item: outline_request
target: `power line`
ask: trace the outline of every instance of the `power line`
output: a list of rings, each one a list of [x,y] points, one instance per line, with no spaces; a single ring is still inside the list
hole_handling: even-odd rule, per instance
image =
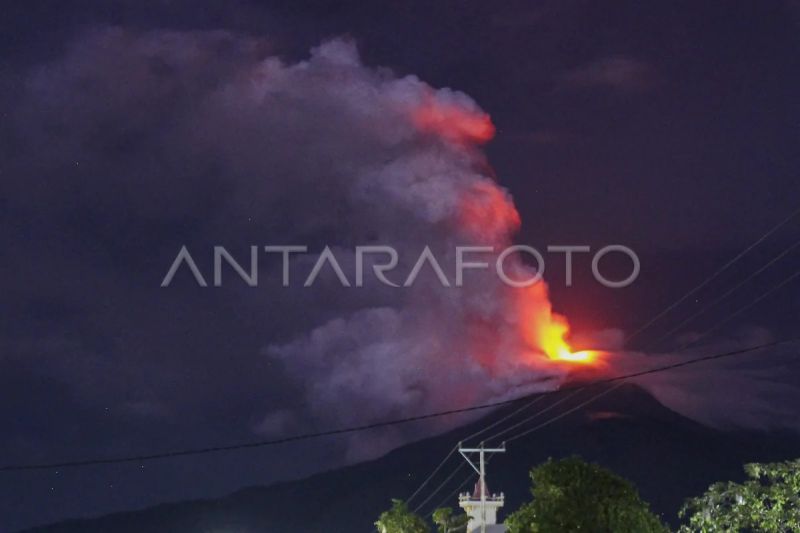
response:
[[[545,397],[545,395],[539,395],[533,400],[525,405],[482,429],[462,439],[463,443],[485,432],[530,407]],[[433,491],[425,501],[429,500],[436,494],[445,487],[447,483],[466,463],[461,462],[457,468],[438,486]],[[522,424],[534,418],[535,418],[557,406],[565,400],[560,400],[538,411],[530,417],[523,420]],[[436,470],[439,470],[458,447],[456,445]],[[581,388],[576,388],[567,398],[567,399],[583,389]],[[435,470],[426,480],[426,482],[434,476],[436,472]],[[505,431],[501,432],[488,438],[487,440],[493,439],[497,435],[501,434]],[[416,512],[423,506],[425,502],[416,508],[414,512]],[[560,389],[553,392],[554,394],[564,389]],[[513,429],[516,425],[510,427]],[[415,494],[421,490],[418,489]]]
[[[754,278],[781,259],[800,245],[800,241],[796,241],[792,246],[786,248],[779,254],[774,257],[760,268],[751,274],[734,286],[717,298],[703,307],[699,310],[681,322],[676,326],[653,342],[652,345],[656,346],[664,340],[681,329],[685,325],[719,303]]]
[[[523,431],[504,440],[504,442],[509,442],[528,435],[553,423],[579,410],[625,384],[625,380],[621,380],[613,386],[604,390],[581,403],[559,414],[554,416],[532,428]],[[516,424],[494,435],[488,437],[487,441],[492,440],[513,429],[532,420],[548,410],[555,407],[568,400],[580,392],[592,386],[592,384],[575,388],[573,391],[564,398],[552,404],[544,409]],[[415,514],[436,494],[445,487],[450,480],[461,470],[465,463],[462,463],[430,494],[427,499],[414,509]],[[452,492],[447,497],[437,508],[453,497],[454,493],[458,491],[473,476],[470,475]],[[563,389],[556,392],[561,392]]]
[[[614,378],[619,380],[616,384],[599,392],[586,400],[573,407],[546,420],[538,425],[506,438],[502,440],[507,443],[524,437],[556,422],[583,408],[623,386],[628,378],[634,376],[628,376],[624,378]],[[525,424],[538,417],[545,410],[543,410],[500,432],[491,436],[486,440],[492,440],[502,435],[515,428]],[[594,383],[576,389],[566,397],[551,405],[548,409],[556,406],[568,400],[582,390],[598,384]],[[440,490],[444,487],[449,480],[460,470],[456,469],[415,511],[416,512]],[[720,353],[715,355],[697,359],[692,361],[708,360],[710,358],[720,358]],[[459,490],[469,478],[468,478],[455,490]],[[686,366],[685,364],[679,364],[671,367]],[[448,500],[454,495],[451,493],[444,502]],[[648,371],[638,374],[640,375],[654,372]],[[761,348],[755,346],[753,350]]]
[[[444,498],[440,502],[428,516],[431,517],[436,509],[443,507],[446,503],[452,499],[470,480],[478,478],[478,475],[474,473],[470,473],[455,489]]]
[[[495,427],[503,422],[538,403],[544,396],[540,395],[516,410],[491,424],[465,437],[462,441],[468,441]],[[458,447],[454,446],[449,451],[445,457],[431,473],[409,497],[405,503],[410,503],[422,490],[442,468],[446,464],[448,460],[456,451]],[[437,489],[434,493],[439,491],[441,489]]]
[[[568,400],[585,389],[604,382],[619,380],[613,387],[604,390],[575,406],[531,428],[505,439],[508,442],[524,437],[557,421],[583,408],[620,387],[624,384],[626,379],[668,369],[662,366],[635,374],[600,381],[572,388],[572,392],[565,397],[517,423],[491,436],[486,440],[494,440],[514,429],[527,423]],[[426,500],[415,509],[415,513],[423,507],[425,503],[446,486],[449,481],[460,469],[463,463],[445,479],[440,485],[436,487]],[[717,354],[670,365],[669,368],[676,368],[704,360],[714,359],[729,355],[730,354]],[[483,429],[473,434],[473,436],[481,433],[520,412],[535,402],[531,402]],[[423,484],[427,483],[443,466],[452,454],[452,450]],[[745,350],[750,351],[770,346],[764,345]],[[564,388],[550,392],[554,394],[570,389]],[[423,487],[419,487],[412,496],[416,495]],[[544,398],[545,394],[540,394],[536,399]]]
[[[414,513],[418,513],[420,509],[421,509],[450,481],[467,463],[461,463],[434,491],[413,510]]]
[[[505,421],[528,409],[546,397],[543,395],[537,395],[533,400],[507,415],[499,419],[493,423],[470,435],[462,439],[462,443],[468,441],[478,436],[495,427]],[[534,416],[536,416],[550,409],[550,407],[538,411]]]
[[[629,341],[714,279],[760,243],[800,213],[800,207],[769,230],[704,281],[671,305],[667,307],[625,339]],[[786,249],[744,280],[698,312],[683,321],[675,328],[652,344],[656,344],[675,331],[712,307],[770,266],[779,260],[798,245],[800,241]],[[466,438],[468,440],[487,431],[522,412],[540,400],[545,395],[539,395],[534,400]],[[407,500],[409,502],[420,493],[423,489],[443,467],[456,450],[454,446],[444,458]],[[569,399],[571,395],[552,405],[490,437],[491,440],[536,418],[557,405]],[[434,493],[439,492],[441,485]]]
[[[576,394],[582,391],[586,387],[576,387],[566,397],[551,404],[545,408],[524,419],[519,423],[511,426],[487,438],[486,441],[491,440],[527,422],[556,407]],[[444,481],[437,486],[424,502],[414,509],[415,513],[419,511],[424,505],[428,501],[446,486],[449,481],[466,463],[461,463]],[[527,408],[532,404],[546,396],[540,395],[533,401],[518,409],[487,427],[469,436],[466,440],[484,432],[492,427],[518,413]],[[552,392],[555,394],[566,389],[560,389]],[[440,467],[444,464],[444,460],[440,465]],[[430,478],[435,474],[431,474]],[[560,418],[557,415],[556,419]],[[449,458],[450,454],[445,459]]]
[[[506,442],[510,442],[542,428],[584,407],[605,395],[620,387],[625,382],[622,380],[614,386],[604,390],[578,405],[530,429],[526,430],[521,433],[505,439]],[[800,271],[798,271],[747,305],[739,309],[703,333],[692,344],[698,340],[764,299],[774,292],[791,282],[800,275]],[[676,368],[682,366],[686,366],[686,363],[695,363],[696,361],[720,358],[717,354],[691,360],[671,366],[671,368]],[[490,438],[496,438],[517,426],[520,426],[537,417],[533,416],[516,424]],[[573,394],[554,404],[562,403],[576,393]],[[666,369],[662,367],[654,370],[662,371]],[[785,254],[781,254],[774,259],[777,260]],[[690,345],[685,345],[680,349],[684,349]],[[654,372],[648,371],[644,371],[645,374]],[[761,270],[770,265],[764,266]]]
[[[563,398],[551,404],[546,408],[541,410],[517,423],[512,425],[505,429],[487,438],[487,441],[498,439],[500,436],[505,434],[537,418],[542,414],[549,411],[568,400],[577,394],[583,391],[585,387],[581,387],[573,390]]]
[[[570,390],[572,391],[567,397],[557,401],[544,408],[537,411],[532,415],[513,425],[490,436],[486,440],[491,440],[532,420],[551,410],[569,399],[576,394],[582,391],[585,387],[582,386],[570,389],[569,387],[546,392],[554,394],[564,391]],[[506,415],[485,427],[473,433],[462,439],[462,443],[468,441],[480,435],[522,412],[528,409],[546,397],[545,393],[538,393],[534,399],[521,407]],[[412,494],[405,502],[408,503],[423,489],[446,463],[459,447],[455,445],[448,453],[445,457],[434,470]],[[455,473],[454,471],[448,478],[435,489],[428,499],[440,491]],[[460,468],[465,463],[461,463]]]
[[[432,508],[431,512],[426,515],[430,518],[435,510],[444,506],[449,501],[473,478],[478,479],[479,475],[471,470],[467,477],[451,492],[439,502],[439,504]],[[459,471],[459,470],[468,463],[462,462],[453,474]],[[446,482],[443,482],[437,489],[434,494],[445,487]],[[487,466],[491,461],[492,457],[488,457],[486,461]],[[420,508],[419,506],[415,512],[418,513]]]
[[[751,250],[792,219],[800,212],[800,207],[755,241],[704,281],[642,326],[627,338],[628,341],[651,325],[690,296],[705,286],[735,263]],[[773,258],[759,269],[750,275],[709,304],[683,321],[675,328],[652,344],[656,344],[672,333],[721,301],[786,255],[800,244],[800,240]],[[507,440],[513,440],[529,434],[558,420],[582,408],[619,387],[625,382],[623,381],[613,387],[599,393],[571,409],[548,420]],[[573,393],[515,424],[489,437],[489,440],[495,439],[506,433],[531,421],[560,404],[566,401],[586,387],[579,387]],[[539,395],[531,402],[498,420],[467,438],[468,439],[481,434],[498,425],[533,405],[545,395]],[[750,304],[725,319],[703,334],[704,335],[731,319],[789,282],[796,276],[792,277],[772,289]],[[455,446],[408,500],[415,497],[446,463],[455,451]],[[458,471],[456,470],[430,495],[426,501],[442,489],[450,479]]]
[[[462,413],[490,409],[522,401],[536,395],[549,395],[578,387],[585,388],[587,383],[550,391],[546,391],[511,399],[492,402],[460,408],[428,413],[420,415],[324,431],[305,433],[277,439],[257,441],[230,445],[176,450],[150,454],[88,459],[47,463],[8,465],[0,467],[0,472],[35,470],[137,462],[256,448],[363,431]],[[752,347],[695,358],[633,373],[592,381],[590,385],[606,384],[683,367],[707,361],[721,359],[799,341],[800,337],[767,343]]]
[[[625,384],[625,381],[620,381],[614,386],[604,390],[588,399],[578,405],[547,420],[532,428],[525,430],[518,434],[503,440],[506,442],[510,442],[534,432],[551,424],[586,406]],[[564,398],[550,405],[548,408],[538,412],[530,417],[494,435],[490,436],[487,440],[492,440],[501,435],[537,417],[544,412],[570,399],[578,393],[593,385],[587,385],[577,388]],[[450,480],[461,470],[465,463],[462,463],[438,486],[434,490],[428,497],[428,498],[414,509],[414,513],[418,513],[421,508],[441,490],[445,487]],[[453,495],[473,476],[471,475],[452,492],[443,501],[437,508],[453,497]]]
[[[448,460],[455,452],[457,448],[453,447],[439,464],[433,471],[411,495],[405,500],[408,505],[422,490],[441,469],[445,465]]]
[[[697,286],[690,290],[680,298],[667,307],[627,337],[626,342],[630,341],[688,298],[706,286],[729,268],[750,251],[786,224],[800,213],[800,207],[788,216],[777,224],[740,252]]]
[[[527,436],[566,417],[614,391],[624,385],[627,379],[668,369],[661,367],[636,374],[611,379],[619,380],[616,384],[609,388],[604,389],[577,405],[563,412],[556,415],[533,427],[520,432],[504,439],[504,442],[510,442]],[[569,395],[515,424],[489,437],[487,441],[496,439],[512,430],[533,420],[545,412],[568,400],[583,390],[602,382],[598,382],[575,388]],[[457,467],[428,497],[425,501],[416,508],[414,512],[418,512],[433,496],[443,489],[453,476],[458,473],[461,467]],[[671,368],[676,368],[701,361],[721,358],[730,354],[726,353],[713,355],[695,359],[669,366]],[[451,499],[456,492],[469,480],[471,476],[466,479],[452,492],[443,500],[439,507]],[[746,349],[750,351],[766,347],[767,345]],[[788,280],[779,286],[772,289],[776,290],[790,281]],[[491,427],[495,426],[500,422],[495,422]],[[443,466],[444,461],[439,466],[437,470]],[[521,409],[512,413],[516,415]],[[445,461],[450,457],[449,453]],[[503,420],[510,418],[506,416]],[[767,296],[766,293],[761,299]],[[433,472],[430,477],[434,476]]]
[[[625,381],[619,381],[618,383],[602,391],[574,407],[535,426],[522,432],[507,438],[505,442],[511,442],[549,425],[585,407],[591,403],[612,392],[625,384]]]
[[[686,344],[678,350],[683,350],[719,327],[753,306],[792,281],[800,275],[799,270],[750,303],[731,314],[707,330],[691,343]],[[548,425],[584,407],[590,403],[609,393],[622,385],[625,381],[620,381],[616,386],[604,390],[573,408],[517,435],[504,439],[508,442],[512,441]],[[799,241],[774,258],[756,272],[719,298],[715,302],[719,301],[743,284],[781,258],[798,245]],[[538,417],[538,413],[494,435],[489,439],[495,439],[515,428],[523,425]],[[550,406],[552,407],[562,403],[581,390],[580,387],[571,395]],[[690,360],[695,362],[703,358]],[[692,317],[683,322],[689,322]]]
[[[751,302],[712,326],[703,332],[693,340],[681,346],[679,350],[685,349],[695,344],[712,332],[728,322],[748,309],[754,306],[769,296],[769,295],[785,286],[796,279],[800,274],[800,270],[798,270],[778,284],[773,287]]]
[[[468,441],[480,435],[534,405],[545,397],[540,395],[516,410],[485,427],[465,437],[462,441]],[[406,503],[410,503],[431,480],[446,463],[450,457],[454,454],[458,447],[454,446],[434,470],[422,483],[406,501]],[[439,491],[441,489],[437,489],[434,493]]]

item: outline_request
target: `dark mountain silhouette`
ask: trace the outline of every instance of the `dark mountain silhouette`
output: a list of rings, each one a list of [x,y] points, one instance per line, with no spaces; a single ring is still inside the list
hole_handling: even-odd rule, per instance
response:
[[[800,435],[778,432],[724,431],[703,426],[664,407],[645,391],[634,385],[625,385],[588,406],[524,438],[509,444],[507,453],[493,457],[487,482],[491,490],[506,493],[506,512],[516,508],[529,497],[529,467],[548,459],[576,454],[607,467],[633,481],[655,511],[674,524],[683,498],[701,493],[712,481],[743,478],[741,464],[753,461],[772,461],[800,457]],[[518,407],[514,406],[496,411],[478,421],[456,430],[399,448],[376,460],[326,472],[301,480],[245,489],[223,498],[161,505],[146,509],[89,519],[72,520],[26,531],[40,533],[197,533],[307,533],[368,533],[380,512],[389,506],[390,497],[408,497],[457,441]],[[428,513],[459,485],[470,471],[463,467],[443,491],[431,499],[424,509]],[[412,504],[418,504],[459,465],[460,457],[455,456]],[[587,397],[576,396],[574,403],[566,402],[530,424],[535,425]],[[446,503],[456,508],[456,497]],[[534,407],[546,406],[547,399]]]

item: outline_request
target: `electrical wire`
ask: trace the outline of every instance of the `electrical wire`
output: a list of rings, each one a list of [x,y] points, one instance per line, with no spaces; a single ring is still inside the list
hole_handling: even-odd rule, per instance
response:
[[[488,426],[465,437],[462,441],[468,441],[482,434],[523,411],[528,409],[543,399],[545,396],[536,396],[534,399],[507,415],[501,418]],[[444,458],[433,471],[409,497],[406,501],[407,505],[412,501],[441,469],[452,455],[457,451],[458,446],[453,446]]]
[[[420,509],[424,507],[448,482],[459,472],[461,471],[466,464],[462,462],[430,495],[417,506],[413,510],[414,513],[418,513]]]
[[[780,283],[774,286],[766,292],[745,306],[739,309],[700,334],[695,338],[681,346],[678,350],[683,350],[694,345],[705,337],[710,333],[714,331],[745,311],[756,305],[773,293],[790,283],[800,276],[800,271],[797,271],[785,279]]]
[[[551,410],[561,404],[567,401],[584,390],[582,386],[581,388],[576,388],[572,390],[563,398],[550,404],[548,407],[539,411],[533,415],[487,438],[486,441],[496,440],[500,438],[500,436],[505,434],[537,418],[541,415]]]
[[[530,402],[524,405],[518,409],[507,415],[506,415],[493,423],[474,433],[461,440],[464,442],[471,440],[511,418],[533,406],[546,397],[545,395],[538,395]],[[537,412],[537,415],[542,413],[543,409]]]
[[[655,346],[659,345],[662,341],[679,331],[684,326],[691,321],[704,313],[716,305],[735,292],[751,280],[767,269],[800,245],[800,241],[796,241],[792,246],[788,247],[756,271],[751,274],[717,298],[709,303],[674,327],[651,344]]]
[[[456,451],[457,447],[453,447],[444,458],[433,471],[422,483],[406,500],[406,503],[409,504],[423,489],[439,471],[445,465],[448,460]]]
[[[643,331],[721,274],[764,240],[800,213],[800,207],[765,233],[704,281],[646,323],[627,338],[628,341]],[[651,345],[656,345],[689,322],[726,298],[786,255],[800,244],[799,241],[777,255],[756,271],[697,312],[690,316]],[[507,439],[507,441],[518,439],[561,419],[619,388],[625,381],[621,381],[614,386],[604,390],[578,405],[534,427]],[[486,440],[494,440],[514,429],[528,423],[548,411],[566,401],[586,387],[579,387],[567,396],[517,423],[491,436]],[[776,290],[785,285],[800,274],[799,272],[746,306],[705,332],[701,337],[725,323],[748,308],[762,300]],[[528,404],[507,415],[465,439],[468,440],[489,430],[528,408],[545,396],[541,394]],[[443,466],[458,447],[454,447],[432,473],[414,493],[412,497],[419,493],[422,489]],[[457,471],[456,469],[427,499],[435,495]]]
[[[684,345],[678,350],[683,350],[697,342],[708,334],[766,298],[771,294],[788,284],[800,275],[800,270],[793,274],[745,306],[730,314],[725,318],[704,332],[690,343]],[[613,387],[604,390],[573,408],[550,419],[532,428],[514,436],[505,439],[506,442],[510,442],[548,425],[586,406],[616,389],[626,382],[623,380]],[[714,355],[693,359],[671,366],[671,368],[677,368],[681,366],[687,366],[683,363],[691,362],[693,363],[702,360],[707,360],[720,358]],[[785,255],[788,251],[800,243],[798,242],[783,253],[779,255],[772,261],[760,269],[755,275]],[[516,426],[520,426],[535,418],[533,417],[516,424]],[[505,434],[510,428],[508,428],[498,435]],[[625,379],[629,379],[636,376],[630,375]],[[643,373],[653,373],[648,370]]]
[[[615,383],[612,387],[607,388],[565,411],[556,415],[533,427],[506,438],[504,442],[510,442],[529,435],[534,432],[548,426],[585,407],[616,390],[626,383],[629,379],[677,368],[688,366],[699,362],[720,359],[743,353],[747,353],[773,346],[790,343],[800,339],[790,339],[783,341],[778,341],[736,351],[710,355],[696,358],[621,376],[613,377],[572,388],[570,394],[547,407],[547,411],[563,403],[582,391],[599,384]],[[513,429],[527,423],[536,418],[545,411],[544,409],[530,417],[489,437],[487,440],[493,440]],[[455,470],[432,492],[425,501],[416,508],[415,513],[446,485],[465,463],[462,464]],[[570,389],[564,388],[552,392],[555,394]]]
[[[482,434],[503,422],[515,416],[521,412],[528,409],[543,399],[545,395],[539,395],[529,402],[505,416],[485,427],[473,433],[462,439],[462,442],[468,441]],[[456,452],[459,446],[454,446],[434,470],[423,482],[418,488],[405,502],[409,504],[412,500],[446,463],[449,458]],[[428,499],[441,490],[452,475],[435,489]]]
[[[652,318],[642,326],[626,337],[626,343],[630,341],[688,298],[706,286],[738,261],[745,255],[799,214],[800,214],[800,207],[784,219],[774,226],[735,256],[707,278]]]
[[[462,489],[466,485],[473,479],[477,479],[478,475],[475,473],[470,473],[455,489],[439,502],[439,504],[427,515],[429,518],[432,517],[434,511],[444,506],[447,502],[452,500]]]
[[[0,472],[37,470],[148,461],[153,460],[257,448],[324,437],[365,431],[378,428],[435,418],[460,413],[483,410],[526,400],[536,395],[550,395],[579,387],[587,387],[587,383],[573,387],[566,387],[553,391],[546,391],[511,399],[436,412],[362,425],[301,434],[276,439],[209,447],[183,449],[149,454],[87,459],[46,463],[12,464],[0,467]],[[703,362],[731,357],[798,341],[800,338],[792,338],[686,360],[633,373],[596,380],[590,383],[593,385],[616,382],[696,364]]]
[[[604,390],[568,410],[541,423],[534,427],[512,436],[505,439],[506,442],[511,442],[528,435],[553,423],[587,406],[593,402],[610,393],[624,385],[627,382],[623,380]]]
[[[546,427],[579,410],[617,389],[626,383],[628,379],[648,374],[657,369],[653,369],[632,374],[618,378],[618,382],[611,387],[603,390],[577,405],[559,414],[552,417],[533,427],[506,438],[504,442],[511,442]],[[523,420],[487,438],[486,441],[495,441],[501,436],[516,428],[526,424],[538,417],[545,412],[550,410],[567,401],[582,391],[599,384],[617,380],[617,377],[610,380],[603,380],[573,388],[567,396],[551,404],[546,408]],[[455,470],[429,495],[427,499],[413,511],[417,512],[428,501],[443,488],[465,463],[462,464]],[[686,366],[689,361],[670,365],[671,369]],[[717,354],[696,359],[696,361],[714,358],[721,358]],[[567,389],[559,389],[556,393]],[[759,348],[754,346],[753,350]]]

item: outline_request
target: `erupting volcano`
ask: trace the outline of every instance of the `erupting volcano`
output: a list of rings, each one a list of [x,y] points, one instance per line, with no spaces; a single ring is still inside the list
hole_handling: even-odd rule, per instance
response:
[[[513,306],[519,313],[520,334],[529,348],[545,355],[547,360],[552,362],[585,365],[598,365],[603,352],[595,350],[573,350],[568,341],[570,328],[566,317],[553,312],[546,284],[542,279],[529,286],[515,287],[509,297],[517,305]],[[456,219],[459,232],[479,244],[491,243],[500,247],[509,245],[513,234],[519,229],[521,218],[509,194],[489,177],[483,176],[481,180],[471,184],[467,192],[461,195],[458,215]],[[479,110],[461,109],[457,113],[449,103],[437,104],[435,100],[427,99],[413,115],[415,124],[424,132],[436,132],[445,142],[458,144],[461,149],[469,146],[469,142],[479,144],[489,141],[495,130],[488,115]],[[512,269],[519,280],[535,278],[535,271],[518,258]],[[483,124],[481,137],[464,133],[475,131],[475,124]],[[419,117],[429,117],[424,122]]]
[[[358,231],[357,240],[390,244],[401,257],[419,258],[421,250],[428,249],[447,273],[459,261],[458,248],[470,248],[469,268],[460,284],[454,275],[445,283],[430,264],[423,264],[412,284],[388,293],[367,283],[359,289],[357,306],[349,300],[316,324],[284,342],[271,344],[265,349],[302,386],[313,416],[330,417],[333,412],[342,425],[417,413],[449,409],[553,389],[576,371],[604,367],[601,353],[572,346],[567,318],[553,312],[547,287],[527,254],[513,250],[501,257],[511,246],[522,221],[510,193],[498,183],[483,148],[496,131],[491,119],[469,96],[454,90],[433,88],[415,77],[378,76],[362,65],[351,42],[333,41],[314,50],[308,62],[273,70],[261,68],[264,94],[290,94],[283,101],[296,101],[299,90],[316,109],[337,109],[337,131],[359,133],[358,137],[321,135],[316,116],[308,121],[315,126],[306,133],[327,147],[325,153],[334,155],[302,171],[314,175],[315,190],[337,190],[338,201],[321,200],[313,206],[346,205],[353,217],[342,217],[339,211],[321,220],[345,232]],[[347,443],[355,459],[384,453],[403,437],[387,431],[385,438],[367,442],[355,437]],[[428,422],[439,430],[464,421],[452,418]],[[411,273],[415,263],[407,261],[397,268]],[[502,258],[503,277],[494,268]],[[263,109],[273,112],[283,107],[270,106]]]
[[[605,352],[598,350],[573,350],[567,339],[569,335],[569,323],[565,317],[546,309],[540,315],[539,319],[533,321],[527,336],[532,345],[539,348],[546,355],[548,360],[559,363],[586,365],[597,365],[603,362],[601,358]]]
[[[599,362],[599,358],[604,352],[596,350],[588,350],[572,351],[572,350],[565,338],[569,331],[569,327],[565,319],[555,314],[557,319],[540,334],[541,342],[541,347],[547,356],[554,361],[566,362],[580,364],[593,364]]]
[[[567,340],[569,332],[569,325],[566,318],[554,313],[550,322],[539,326],[539,330],[535,334],[538,339],[540,348],[550,361],[562,363],[586,365],[597,365],[602,362],[601,357],[605,352],[598,350],[578,350],[574,351]]]

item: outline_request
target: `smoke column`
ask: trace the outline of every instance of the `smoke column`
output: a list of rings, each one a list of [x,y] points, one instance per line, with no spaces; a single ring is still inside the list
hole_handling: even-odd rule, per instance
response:
[[[269,41],[223,32],[137,32],[119,28],[100,28],[81,35],[61,55],[14,72],[13,83],[0,87],[0,98],[6,118],[0,126],[5,169],[5,212],[31,221],[62,258],[63,277],[31,281],[31,272],[5,273],[18,286],[36,286],[47,297],[83,302],[88,313],[72,317],[85,327],[38,335],[24,352],[26,362],[66,385],[88,403],[116,402],[133,416],[164,417],[197,409],[220,409],[220,395],[254,410],[251,429],[261,435],[286,435],[304,428],[359,424],[502,399],[559,386],[584,354],[569,351],[567,320],[553,312],[545,283],[519,289],[503,284],[493,270],[496,253],[469,256],[468,260],[489,263],[489,270],[468,270],[462,287],[444,287],[426,264],[413,287],[395,288],[376,283],[367,264],[365,286],[345,288],[325,269],[313,287],[280,288],[280,260],[262,265],[261,279],[275,282],[266,290],[230,285],[218,289],[174,286],[166,296],[159,284],[176,252],[184,243],[197,255],[220,243],[240,252],[255,244],[302,244],[315,251],[329,244],[352,282],[354,248],[359,245],[390,245],[399,252],[398,273],[406,274],[427,245],[453,283],[456,246],[509,246],[521,220],[509,193],[497,183],[481,148],[495,133],[489,116],[466,94],[363,64],[353,43],[342,39],[325,42],[301,62],[281,59]],[[451,417],[354,438],[345,444],[350,460],[378,454],[400,443],[465,421]],[[197,323],[217,324],[224,319],[231,330],[258,337],[248,348],[230,352],[229,343],[210,326],[209,335],[193,343]],[[652,363],[644,354],[614,354],[602,357],[600,367],[637,368]],[[676,405],[691,405],[678,383],[651,382],[648,386]],[[517,254],[504,262],[510,277],[524,279],[535,274]],[[294,256],[290,269],[301,277],[314,265],[312,256]],[[112,294],[115,304],[96,308],[86,294]],[[82,329],[109,336],[106,343],[80,337]],[[24,235],[14,248],[16,254],[33,254]],[[387,277],[400,285],[405,277],[390,271]],[[143,345],[142,330],[159,340]],[[253,398],[270,398],[257,406]],[[65,344],[72,358],[62,357]]]
[[[322,415],[335,414],[340,423],[359,423],[469,405],[556,387],[565,374],[564,368],[553,364],[550,358],[566,348],[567,321],[552,311],[544,282],[523,289],[505,286],[494,272],[496,254],[509,244],[521,221],[509,194],[494,179],[480,147],[493,136],[494,129],[488,116],[466,95],[446,89],[434,89],[415,78],[379,75],[361,65],[352,44],[334,40],[313,51],[309,62],[263,71],[258,83],[262,95],[272,91],[294,93],[310,83],[323,84],[328,98],[352,119],[375,132],[372,149],[386,155],[376,165],[355,165],[342,183],[348,203],[360,213],[369,213],[376,242],[396,246],[402,258],[416,259],[423,248],[429,245],[452,279],[456,246],[490,246],[498,252],[473,256],[469,260],[488,262],[489,270],[468,272],[462,287],[444,287],[429,271],[411,287],[396,290],[388,302],[336,317],[285,343],[269,345],[266,354],[281,361],[295,379],[304,383],[308,405]],[[536,274],[514,254],[505,261],[506,270],[512,278],[527,279]],[[353,440],[359,454],[364,452],[358,438]],[[372,447],[366,452],[379,452],[382,446]]]

